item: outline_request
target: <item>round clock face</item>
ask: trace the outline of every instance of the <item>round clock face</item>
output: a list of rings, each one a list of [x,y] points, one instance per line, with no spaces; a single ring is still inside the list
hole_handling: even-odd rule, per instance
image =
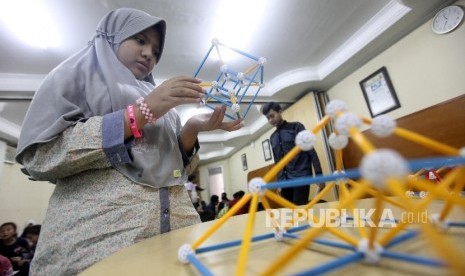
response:
[[[444,8],[437,13],[433,19],[432,24],[432,31],[438,34],[442,34],[450,32],[456,28],[460,24],[463,19],[464,15],[464,11],[461,7],[457,6],[449,6]]]

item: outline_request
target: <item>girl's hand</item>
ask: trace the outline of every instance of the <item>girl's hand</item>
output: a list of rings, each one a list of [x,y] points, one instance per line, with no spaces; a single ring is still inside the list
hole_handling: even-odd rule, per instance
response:
[[[220,107],[215,107],[214,112],[210,113],[201,114],[193,116],[186,122],[186,127],[193,129],[197,132],[210,131],[219,129],[227,131],[232,131],[240,129],[243,125],[242,123],[242,119],[238,119],[234,121],[227,122],[223,122],[224,117],[226,109],[225,105]]]
[[[145,98],[145,102],[147,103],[155,117],[158,118],[162,116],[172,108],[179,105],[197,103],[204,97],[204,92],[200,85],[201,80],[193,77],[185,76],[180,76],[169,79],[158,86]]]

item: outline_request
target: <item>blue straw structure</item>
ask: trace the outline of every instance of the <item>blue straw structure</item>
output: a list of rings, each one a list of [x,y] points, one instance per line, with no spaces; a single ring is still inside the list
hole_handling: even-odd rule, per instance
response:
[[[204,265],[196,258],[195,254],[189,254],[188,253],[187,258],[192,265],[199,271],[201,275],[208,276],[214,276],[214,274]]]
[[[360,260],[364,257],[364,253],[360,252],[356,252],[349,255],[339,258],[335,260],[319,266],[315,268],[296,274],[294,275],[299,276],[309,276],[320,275],[326,273],[330,271]]]
[[[437,267],[442,267],[446,265],[441,261],[428,258],[419,256],[414,256],[407,254],[396,252],[395,252],[386,251],[381,253],[381,256],[402,261],[404,261],[418,264],[423,265]]]

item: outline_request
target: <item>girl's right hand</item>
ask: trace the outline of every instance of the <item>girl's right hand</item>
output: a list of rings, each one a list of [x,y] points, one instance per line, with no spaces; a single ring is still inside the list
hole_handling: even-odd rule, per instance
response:
[[[200,85],[201,80],[193,77],[185,76],[178,76],[165,81],[154,89],[150,94],[145,97],[145,101],[156,118],[160,118],[172,108],[179,105],[197,103],[203,98],[205,93]]]

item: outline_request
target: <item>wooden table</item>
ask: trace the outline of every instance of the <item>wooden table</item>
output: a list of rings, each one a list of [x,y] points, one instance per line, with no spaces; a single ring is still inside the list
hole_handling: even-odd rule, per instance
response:
[[[148,239],[124,249],[92,266],[82,273],[83,276],[124,275],[200,275],[197,270],[192,264],[182,264],[178,259],[178,250],[180,246],[187,243],[192,244],[210,228],[214,221],[208,222],[180,229]],[[362,261],[349,264],[330,273],[345,275],[443,275],[448,272],[443,268],[428,267],[397,260],[383,258],[380,263],[373,265],[366,264]],[[297,273],[352,253],[354,251],[344,249],[312,244],[308,249],[304,250],[285,267],[276,274],[280,275],[288,275]],[[259,275],[275,260],[290,248],[293,240],[279,241],[273,239],[252,243],[249,253],[246,272],[247,275]],[[200,261],[216,275],[235,275],[240,247],[233,247],[225,249],[204,253],[196,255]],[[242,239],[246,224],[248,215],[234,216],[199,247]],[[440,259],[426,239],[420,235],[389,250],[414,255]],[[444,238],[455,245],[456,249],[465,257],[465,228],[451,228],[444,234]],[[266,215],[263,211],[257,213],[255,221],[254,236],[272,232],[272,228],[266,226]],[[465,222],[465,211],[461,208],[455,207],[449,217],[451,220]],[[362,199],[357,202],[357,208],[373,208],[373,199]],[[336,202],[315,205],[315,215],[322,209],[334,207]],[[341,229],[356,238],[360,238],[359,232],[355,227]],[[442,206],[442,202],[435,202],[428,208],[428,213],[434,213]],[[345,243],[330,234],[326,233],[318,238]],[[391,208],[397,219],[400,217],[399,209],[388,204],[385,208]],[[379,229],[381,234],[389,229]]]

